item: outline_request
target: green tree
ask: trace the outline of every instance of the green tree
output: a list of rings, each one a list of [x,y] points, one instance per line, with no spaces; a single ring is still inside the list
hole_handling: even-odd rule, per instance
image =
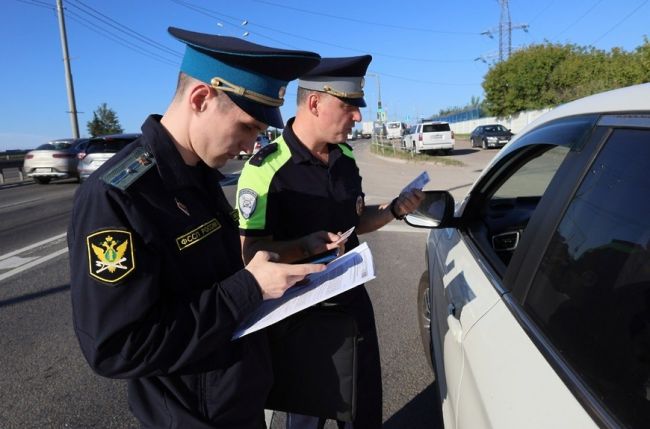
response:
[[[484,106],[489,114],[502,117],[526,110],[550,107],[603,91],[650,81],[650,43],[646,36],[642,45],[632,52],[627,52],[619,48],[613,48],[610,52],[570,44],[564,45],[548,43],[530,46],[511,55],[509,59],[493,66],[486,75],[483,82],[485,94]]]
[[[124,133],[116,113],[108,107],[106,103],[102,103],[93,113],[93,119],[87,123],[87,130],[91,137],[102,135],[111,134]]]

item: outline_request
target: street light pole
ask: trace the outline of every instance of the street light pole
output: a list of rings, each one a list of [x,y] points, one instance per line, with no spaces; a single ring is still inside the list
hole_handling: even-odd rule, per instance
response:
[[[371,76],[376,77],[377,81],[377,92],[378,96],[377,107],[377,121],[381,122],[385,122],[385,113],[382,108],[381,96],[380,85],[380,78],[379,74],[375,73],[366,73],[367,76]]]
[[[64,65],[65,69],[66,83],[68,99],[70,119],[73,136],[75,138],[79,138],[79,131],[76,106],[74,94],[74,90],[71,72],[67,43],[65,24],[63,10],[62,0],[57,0],[57,8],[60,31],[61,42],[63,54]]]

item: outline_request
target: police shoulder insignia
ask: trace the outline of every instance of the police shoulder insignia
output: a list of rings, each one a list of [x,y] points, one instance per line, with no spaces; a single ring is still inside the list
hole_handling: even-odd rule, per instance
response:
[[[135,263],[132,237],[129,231],[113,229],[105,229],[88,235],[86,239],[89,265],[89,275],[103,282],[114,284],[128,276],[135,268]]]
[[[276,151],[278,147],[277,143],[270,143],[264,147],[259,150],[256,154],[251,157],[248,163],[255,166],[260,166],[265,158],[269,155]]]
[[[241,215],[244,219],[249,219],[252,214],[255,210],[257,201],[258,194],[251,189],[245,188],[239,191],[238,200],[238,208]]]
[[[125,190],[148,170],[156,164],[155,160],[152,154],[143,147],[138,146],[126,157],[105,174],[102,176],[102,180],[110,185],[120,189]]]

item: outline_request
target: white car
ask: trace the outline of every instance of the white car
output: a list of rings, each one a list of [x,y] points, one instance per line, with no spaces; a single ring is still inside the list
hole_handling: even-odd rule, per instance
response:
[[[526,127],[496,155],[458,206],[447,191],[427,191],[424,205],[406,220],[411,225],[432,228],[426,248],[427,268],[420,281],[418,303],[423,343],[432,360],[445,429],[618,428],[646,428],[650,426],[650,191],[650,83],[595,95],[560,106]]]
[[[256,154],[260,149],[270,143],[269,139],[263,135],[258,135],[252,151],[251,153],[245,151],[241,151],[237,157],[239,159],[249,158]]]
[[[454,133],[451,129],[448,122],[432,121],[419,123],[408,128],[404,134],[402,140],[402,148],[417,154],[424,152],[442,151],[443,153],[448,154],[455,148],[455,137]]]

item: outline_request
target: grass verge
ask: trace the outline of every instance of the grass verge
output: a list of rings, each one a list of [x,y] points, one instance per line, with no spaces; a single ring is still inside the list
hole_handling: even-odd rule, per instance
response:
[[[465,166],[465,164],[461,161],[451,158],[452,155],[440,156],[425,154],[414,154],[409,151],[405,151],[395,147],[390,143],[383,143],[371,142],[371,152],[382,156],[418,162],[431,162],[444,165],[453,166]]]

